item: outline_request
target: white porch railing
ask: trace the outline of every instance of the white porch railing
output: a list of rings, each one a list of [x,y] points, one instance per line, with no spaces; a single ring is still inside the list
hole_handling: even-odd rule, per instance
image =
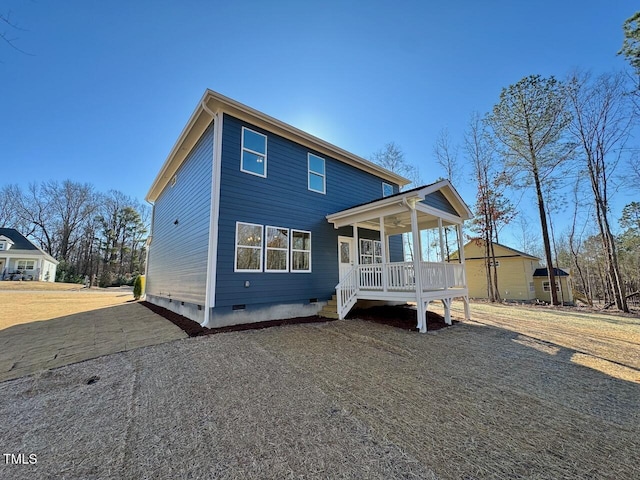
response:
[[[414,262],[397,262],[395,263],[358,265],[354,266],[336,287],[338,313],[341,319],[346,315],[356,302],[358,291],[412,292],[416,290]],[[465,287],[464,264],[429,262],[420,262],[422,286],[423,291],[443,290],[448,288]]]
[[[357,301],[358,283],[358,266],[356,265],[346,274],[340,283],[336,286],[337,308],[337,313],[342,320]]]

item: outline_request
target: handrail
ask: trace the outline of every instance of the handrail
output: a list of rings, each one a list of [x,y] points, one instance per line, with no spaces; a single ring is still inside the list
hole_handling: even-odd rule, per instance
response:
[[[337,308],[339,319],[343,319],[351,308],[357,301],[357,294],[359,289],[358,274],[359,270],[358,265],[354,265],[340,282],[336,286]]]

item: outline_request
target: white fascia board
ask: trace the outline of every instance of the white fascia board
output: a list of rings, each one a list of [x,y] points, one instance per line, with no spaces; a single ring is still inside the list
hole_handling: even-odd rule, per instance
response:
[[[463,218],[456,216],[435,208],[429,206],[422,203],[416,203],[415,207],[417,211],[436,217],[442,218],[444,220],[453,224],[459,224],[463,223]]]
[[[410,194],[404,195],[398,195],[381,199],[376,201],[327,215],[326,218],[329,222],[335,224],[337,229],[340,226],[349,225],[355,222],[375,219],[381,216],[390,215],[406,212],[408,208],[404,202],[410,198],[420,199],[418,192],[411,192]]]
[[[212,118],[201,105],[207,99],[207,91],[202,98],[186,124],[155,179],[145,198],[147,202],[155,202],[162,191],[167,184],[174,175],[192,148],[212,121]]]
[[[438,190],[441,190],[443,194],[459,213],[463,213],[460,217],[466,220],[473,218],[473,214],[467,205],[450,181],[445,179],[430,186],[424,191],[426,191],[425,195],[432,193]]]

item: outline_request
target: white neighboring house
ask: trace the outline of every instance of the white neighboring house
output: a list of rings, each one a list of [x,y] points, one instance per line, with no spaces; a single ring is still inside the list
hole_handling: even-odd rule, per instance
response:
[[[16,230],[11,228],[0,228],[0,280],[33,280],[55,282],[57,266],[59,262],[34,244]]]

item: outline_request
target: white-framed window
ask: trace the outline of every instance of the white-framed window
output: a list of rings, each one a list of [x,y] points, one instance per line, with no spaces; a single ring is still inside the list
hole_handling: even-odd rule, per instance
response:
[[[234,271],[239,272],[258,272],[262,271],[263,233],[263,226],[249,223],[236,222],[235,262]]]
[[[5,250],[5,247],[6,243],[4,242],[0,242],[0,250]]]
[[[549,281],[545,281],[544,283],[543,281],[543,290],[546,292],[550,292],[551,288],[550,287],[550,283]],[[560,288],[559,281],[556,281],[556,291],[560,292]]]
[[[393,186],[384,182],[382,184],[382,189],[383,197],[387,197],[393,195],[394,195],[394,190]]]
[[[489,266],[492,267],[496,268],[500,267],[500,261],[498,260],[489,260]]]
[[[311,232],[291,229],[291,272],[298,273],[311,272]]]
[[[324,194],[326,193],[326,182],[325,163],[325,159],[311,153],[308,153],[308,190]]]
[[[530,292],[534,292],[535,290],[535,283],[533,282],[529,282],[529,290]]]
[[[16,263],[16,270],[24,271],[25,270],[34,270],[35,268],[35,260],[18,260]]]
[[[360,239],[360,263],[362,264],[383,263],[382,252],[382,245],[381,241],[376,240]]]
[[[241,171],[247,173],[263,177],[267,177],[267,136],[242,126],[241,166]]]
[[[265,255],[265,272],[288,272],[289,268],[289,229],[278,227],[266,226],[266,232]]]

